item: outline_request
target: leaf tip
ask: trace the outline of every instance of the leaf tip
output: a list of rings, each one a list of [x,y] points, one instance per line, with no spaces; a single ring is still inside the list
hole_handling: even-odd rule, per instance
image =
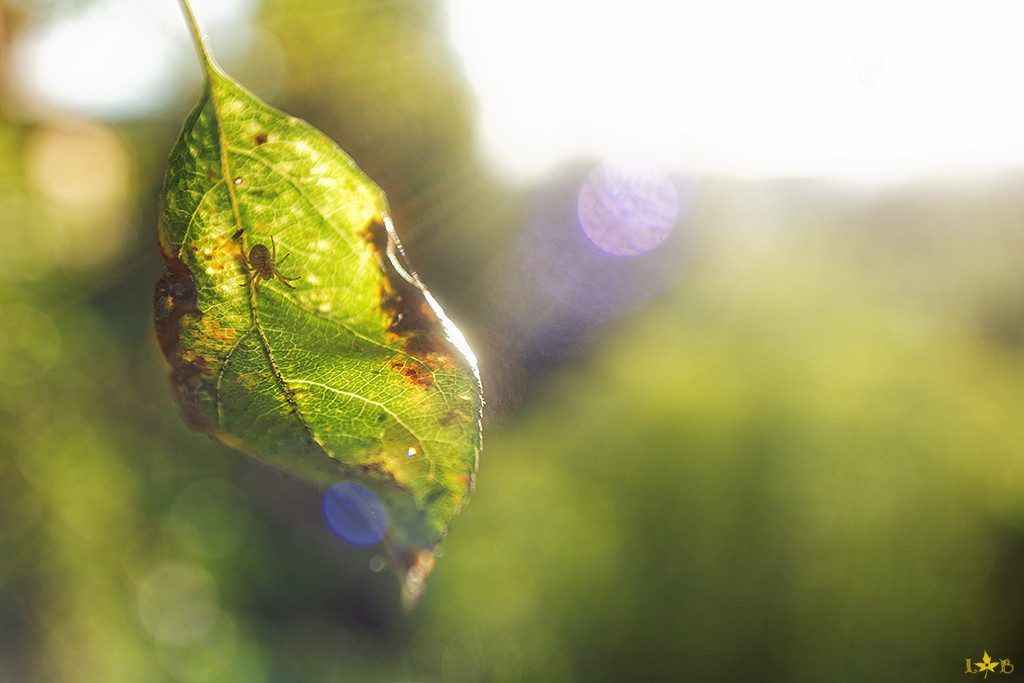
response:
[[[405,574],[402,586],[401,603],[404,609],[411,611],[417,607],[425,591],[427,577],[431,572],[435,563],[435,556],[432,550],[422,549],[408,557],[409,566],[405,570]]]

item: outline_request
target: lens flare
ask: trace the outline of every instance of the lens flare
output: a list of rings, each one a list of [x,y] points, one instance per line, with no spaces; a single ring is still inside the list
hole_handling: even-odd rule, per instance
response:
[[[689,239],[683,227],[695,194],[695,183],[691,178],[636,171],[607,163],[596,166],[591,162],[578,162],[535,189],[525,216],[522,231],[498,268],[492,293],[492,309],[502,320],[494,327],[506,352],[529,363],[533,360],[557,360],[582,349],[599,328],[664,292],[684,270]]]
[[[388,518],[386,510],[380,498],[370,490],[354,482],[341,482],[330,487],[325,495],[323,502],[323,512],[326,522],[333,533],[349,544],[362,547],[374,545],[383,539],[388,527]]]
[[[634,256],[651,251],[663,243],[676,223],[680,212],[680,198],[671,178],[662,173],[606,163],[591,172],[580,189],[577,199],[577,214],[580,226],[587,238],[602,251],[616,256]]]

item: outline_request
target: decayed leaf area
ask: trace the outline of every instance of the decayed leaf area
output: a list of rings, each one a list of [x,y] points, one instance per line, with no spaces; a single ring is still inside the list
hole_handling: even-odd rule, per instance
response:
[[[422,517],[426,527],[401,531],[411,536],[398,544],[421,547],[436,542],[469,498],[479,449],[480,390],[474,367],[449,338],[450,325],[404,262],[382,193],[335,144],[306,123],[270,108],[212,68],[208,84],[171,154],[163,196],[159,241],[166,269],[154,292],[159,345],[172,364],[172,385],[187,422],[234,447],[323,485],[348,476],[377,485],[397,517]]]

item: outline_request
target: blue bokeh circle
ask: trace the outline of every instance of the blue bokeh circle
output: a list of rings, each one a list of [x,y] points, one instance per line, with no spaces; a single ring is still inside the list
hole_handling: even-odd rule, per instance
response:
[[[323,498],[323,512],[326,523],[333,533],[349,544],[362,547],[371,546],[379,542],[386,534],[389,522],[387,512],[380,498],[373,492],[365,487],[353,482],[341,482],[330,487]]]

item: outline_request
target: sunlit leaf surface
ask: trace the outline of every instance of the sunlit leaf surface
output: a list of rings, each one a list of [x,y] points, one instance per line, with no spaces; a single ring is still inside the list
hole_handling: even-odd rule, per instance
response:
[[[472,490],[480,443],[481,390],[474,359],[460,334],[406,264],[382,193],[330,139],[306,123],[265,105],[219,70],[200,48],[206,81],[199,103],[188,118],[168,160],[158,241],[166,269],[155,290],[155,320],[161,348],[172,365],[171,382],[187,422],[229,445],[325,487],[340,480],[355,481],[387,506],[386,543],[419,581],[429,566],[429,550],[443,537]]]

